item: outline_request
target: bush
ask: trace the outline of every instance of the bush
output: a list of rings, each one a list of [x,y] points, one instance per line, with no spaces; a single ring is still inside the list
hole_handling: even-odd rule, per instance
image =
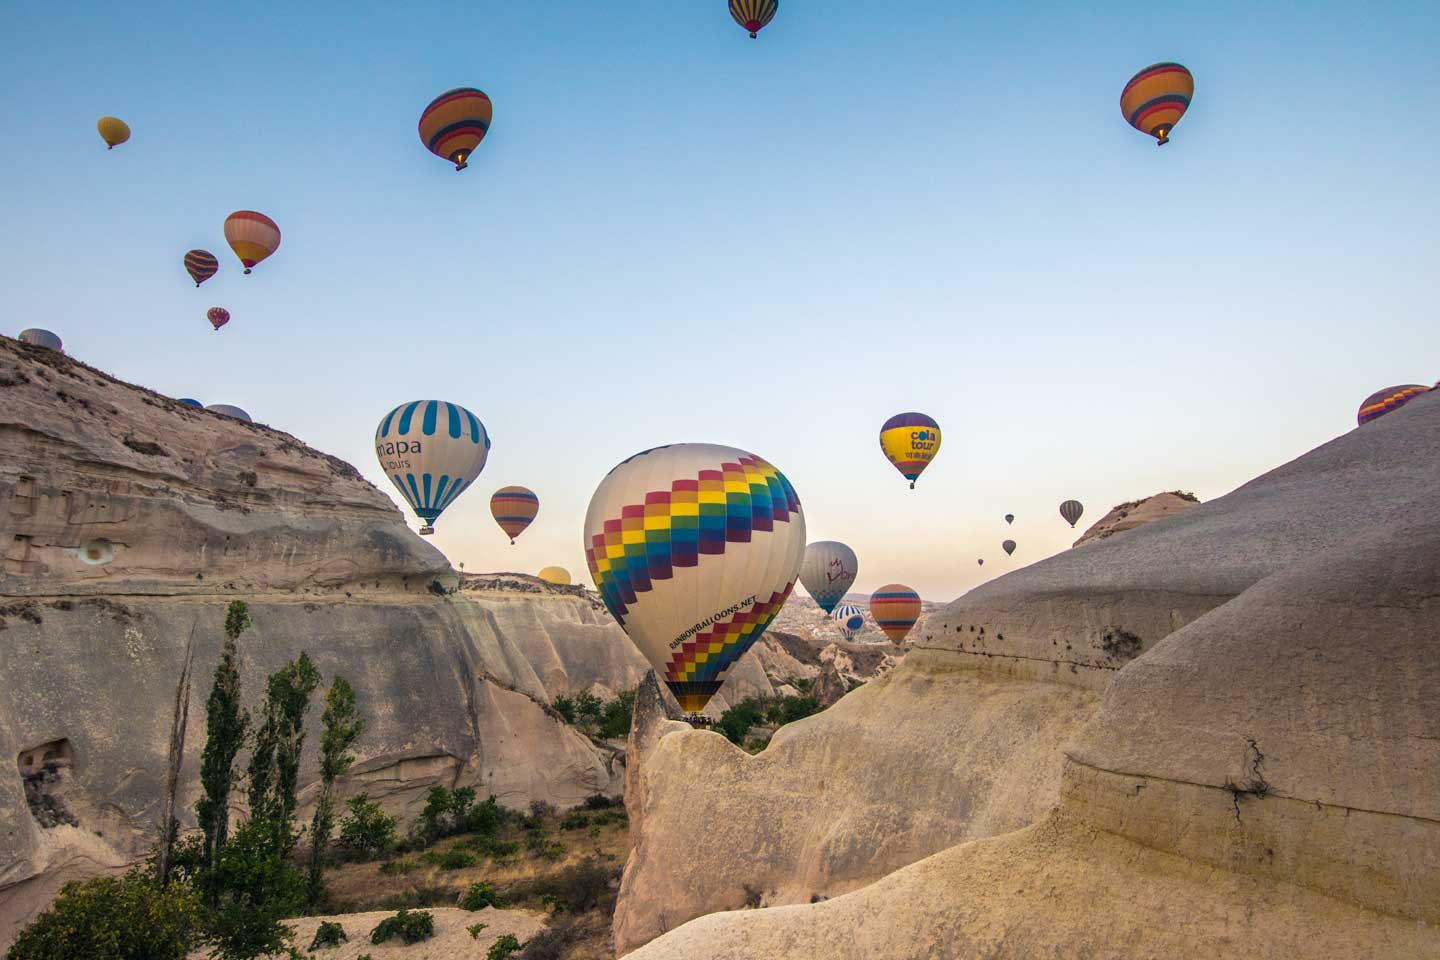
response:
[[[772,720],[780,725],[791,723],[819,712],[823,709],[817,700],[812,696],[786,697],[781,699],[778,704],[778,710]]]
[[[498,832],[505,819],[504,812],[498,806],[495,796],[491,795],[483,802],[470,809],[465,819],[464,829],[472,833],[486,835],[494,835]]]
[[[466,927],[467,931],[473,939],[478,939],[479,934],[489,926],[485,923],[475,923]]]
[[[515,936],[511,934],[505,934],[498,939],[489,949],[486,956],[486,960],[505,960],[517,951],[521,949],[521,945]]]
[[[568,812],[561,820],[559,824],[560,829],[565,830],[571,830],[582,829],[586,827],[590,824],[590,818],[582,810],[576,809]]]
[[[224,848],[213,880],[219,903],[212,914],[211,935],[216,947],[212,955],[219,960],[242,960],[283,951],[293,935],[293,930],[282,923],[283,919],[294,915],[304,901],[306,889],[305,878],[288,857],[283,845],[276,842],[277,828],[273,822],[261,818],[248,821],[236,831]]]
[[[371,942],[377,945],[397,936],[406,944],[413,944],[434,936],[433,919],[432,914],[422,911],[413,913],[403,909],[393,916],[384,919],[375,927],[371,934]]]
[[[6,955],[7,960],[138,960],[184,960],[200,937],[205,912],[199,896],[188,883],[174,882],[164,889],[153,878],[137,870],[120,877],[98,877],[66,884],[50,907],[24,928]]]
[[[501,840],[493,836],[482,835],[465,841],[463,845],[481,855],[489,857],[493,861],[498,862],[512,858],[519,852],[519,843],[515,841],[509,841]]]
[[[452,798],[449,790],[441,786],[434,786],[428,791],[425,805],[420,815],[420,835],[428,842],[433,842],[447,832],[447,825],[452,805]]]
[[[379,868],[379,873],[383,875],[404,875],[419,869],[420,865],[414,858],[403,857],[382,863]]]
[[[340,923],[327,921],[319,924],[315,935],[308,949],[312,951],[328,946],[338,947],[340,943],[348,941],[348,937]]]
[[[573,945],[585,937],[584,927],[573,918],[566,916],[549,925],[525,944],[524,948],[517,956],[516,960],[565,960],[570,954]]]
[[[598,727],[602,721],[603,705],[599,698],[587,691],[575,696],[575,713],[579,724],[594,727]]]
[[[499,909],[505,907],[505,901],[498,894],[489,882],[477,882],[472,884],[459,901],[459,905],[462,909],[473,912],[488,907],[493,907]]]
[[[361,793],[347,801],[348,815],[340,820],[340,843],[353,855],[363,859],[372,859],[388,852],[395,844],[397,818],[385,814],[379,805],[370,801],[368,794]]]
[[[599,736],[604,739],[618,739],[627,737],[632,724],[633,708],[637,691],[633,689],[621,693],[614,699],[606,703],[602,709],[598,732]]]
[[[749,698],[736,704],[724,712],[714,728],[737,746],[742,743],[746,734],[750,728],[762,722],[765,718],[765,706],[759,699]]]
[[[602,906],[612,905],[615,894],[610,885],[619,877],[619,868],[608,868],[591,856],[578,863],[567,867],[549,876],[543,876],[511,888],[509,892],[511,901],[534,896],[554,912],[577,914]]]
[[[384,897],[376,904],[375,909],[386,910],[404,910],[435,906],[453,906],[458,892],[454,888],[446,885],[421,885],[402,892]]]
[[[577,721],[576,706],[574,699],[566,696],[560,696],[554,700],[552,706],[566,724],[574,725]]]
[[[602,810],[624,806],[622,798],[613,798],[602,794],[597,793],[586,798],[581,805],[585,810]]]
[[[443,870],[459,870],[474,867],[478,862],[475,855],[457,846],[443,852],[428,852],[421,856],[423,860]]]

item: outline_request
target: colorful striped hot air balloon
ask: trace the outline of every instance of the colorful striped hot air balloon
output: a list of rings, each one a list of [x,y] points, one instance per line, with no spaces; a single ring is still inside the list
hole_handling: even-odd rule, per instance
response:
[[[434,400],[404,403],[382,418],[375,435],[376,454],[383,470],[423,524],[419,532],[423,535],[433,534],[435,521],[476,479],[484,467],[491,442],[483,425],[474,414],[458,404]]]
[[[910,483],[910,488],[914,488],[916,480],[937,454],[941,444],[941,430],[933,419],[923,413],[909,412],[892,416],[882,427],[880,433],[880,445],[886,457]]]
[[[821,541],[809,544],[806,548],[800,571],[800,582],[822,610],[828,613],[840,602],[853,583],[858,572],[858,562],[852,549],[845,544],[833,541]]]
[[[901,584],[887,584],[873,593],[870,600],[871,616],[893,644],[900,645],[919,617],[922,609],[921,599],[913,589]]]
[[[487,134],[492,118],[493,106],[488,96],[478,89],[461,87],[450,90],[435,98],[423,111],[419,123],[419,135],[426,148],[435,155],[454,163],[457,171],[466,169],[470,155]]]
[[[219,263],[216,257],[207,250],[195,249],[187,252],[183,259],[185,268],[198,287],[206,280],[215,275],[219,267]]]
[[[758,31],[771,22],[777,12],[779,0],[729,0],[729,10],[735,22],[748,32],[751,39],[757,38]]]
[[[530,524],[538,513],[538,497],[528,488],[521,486],[507,486],[499,489],[492,496],[490,503],[492,515],[500,527],[509,536],[512,546],[517,538]]]
[[[1083,514],[1083,505],[1077,500],[1070,499],[1061,503],[1059,507],[1059,511],[1062,516],[1069,524],[1073,528]]]
[[[565,568],[557,566],[548,566],[541,569],[537,575],[540,580],[556,585],[570,585],[572,582],[570,574]]]
[[[224,237],[245,267],[244,274],[250,274],[253,267],[273,254],[281,243],[281,233],[276,223],[263,213],[243,210],[229,214],[224,223]]]
[[[97,130],[109,149],[128,141],[131,135],[131,131],[127,124],[118,118],[107,116],[103,116],[97,122]]]
[[[1360,405],[1357,416],[1357,425],[1362,425],[1378,418],[1402,406],[1415,397],[1430,391],[1432,388],[1415,384],[1388,387],[1371,395]]]
[[[1157,139],[1157,146],[1168,142],[1169,133],[1187,110],[1193,96],[1194,80],[1188,69],[1177,63],[1163,62],[1150,65],[1134,75],[1124,87],[1120,100],[1120,107],[1126,120],[1132,127]]]
[[[863,611],[859,607],[852,604],[841,604],[835,608],[830,615],[832,620],[836,623],[845,639],[850,640],[864,628],[864,618]]]
[[[687,712],[698,713],[718,690],[732,666],[766,630],[794,588],[805,546],[805,521],[795,489],[775,467],[753,454],[727,446],[689,443],[650,449],[625,460],[606,475],[593,495],[584,524],[584,546],[591,575],[606,606]]]
[[[207,312],[207,318],[216,332],[230,320],[230,314],[224,307],[212,307]]]

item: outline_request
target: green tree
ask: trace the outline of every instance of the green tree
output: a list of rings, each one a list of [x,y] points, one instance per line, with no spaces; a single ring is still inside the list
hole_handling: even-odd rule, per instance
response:
[[[598,727],[602,718],[602,701],[592,693],[585,691],[576,696],[574,709],[578,723],[592,727]]]
[[[765,719],[765,711],[763,703],[753,697],[739,702],[723,713],[716,725],[715,729],[737,745],[742,743],[748,730]]]
[[[303,650],[298,658],[289,662],[268,678],[262,723],[256,734],[249,769],[249,798],[251,819],[269,823],[276,832],[276,842],[286,855],[293,849],[295,836],[291,822],[294,814],[300,759],[305,737],[303,723],[312,694],[319,684],[319,672]]]
[[[616,698],[605,703],[602,709],[598,735],[604,739],[617,739],[627,737],[632,724],[633,708],[637,691],[632,689],[619,693]]]
[[[576,724],[576,707],[575,702],[572,698],[565,696],[559,696],[553,702],[552,706],[565,722],[572,725]]]
[[[253,818],[238,828],[223,849],[214,882],[218,895],[212,921],[212,935],[216,948],[213,956],[221,960],[249,960],[286,950],[294,931],[280,921],[294,914],[304,902],[305,880],[276,840],[281,828],[267,820]]]
[[[327,692],[322,720],[323,730],[321,744],[320,773],[320,789],[311,826],[311,855],[309,865],[307,899],[312,908],[317,905],[322,891],[325,853],[334,824],[334,782],[347,773],[355,758],[348,751],[364,730],[364,722],[358,714],[354,690],[343,677],[335,676]]]
[[[237,640],[251,623],[247,605],[238,599],[229,605],[224,626],[225,636],[207,705],[206,742],[202,752],[201,773],[202,796],[196,805],[197,818],[204,835],[203,862],[207,876],[215,872],[228,835],[228,802],[234,779],[233,762],[244,741],[250,718],[241,705],[241,684],[237,661]],[[209,890],[209,898],[214,902],[214,890]]]
[[[121,877],[104,876],[66,884],[48,909],[23,929],[5,956],[12,960],[183,960],[201,938],[205,912],[199,896],[188,883],[174,881],[163,887],[159,880],[137,869]]]
[[[382,855],[395,845],[397,818],[384,813],[379,804],[372,802],[367,794],[361,793],[346,802],[350,813],[340,821],[340,838],[342,845],[352,852],[364,857],[372,857]]]

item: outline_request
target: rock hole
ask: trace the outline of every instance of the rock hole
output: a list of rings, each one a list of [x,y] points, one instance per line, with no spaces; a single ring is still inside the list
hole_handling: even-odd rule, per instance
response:
[[[116,545],[105,538],[96,538],[86,542],[77,549],[76,553],[81,562],[91,566],[98,566],[108,564],[114,560],[117,552]]]
[[[32,814],[42,827],[51,828],[64,824],[79,826],[79,820],[70,813],[64,802],[63,793],[74,765],[74,754],[69,738],[62,738],[22,750],[17,757],[17,766],[23,782],[27,804]]]

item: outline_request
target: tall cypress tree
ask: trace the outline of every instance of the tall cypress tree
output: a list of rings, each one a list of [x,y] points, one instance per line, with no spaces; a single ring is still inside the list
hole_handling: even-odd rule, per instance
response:
[[[301,754],[305,737],[303,723],[311,695],[319,684],[319,672],[305,652],[268,678],[262,724],[256,736],[249,767],[251,820],[266,820],[273,826],[278,846],[287,854],[294,846],[294,833],[291,824],[296,804],[296,793]]]
[[[321,895],[325,852],[334,823],[334,782],[347,773],[355,758],[349,754],[349,749],[364,730],[364,721],[359,717],[353,688],[343,677],[335,676],[327,692],[322,720],[323,728],[321,744],[320,775],[320,789],[311,827],[311,857],[309,865],[307,891],[308,903],[315,907]]]
[[[207,705],[206,742],[202,753],[201,780],[203,795],[196,805],[197,818],[204,834],[204,854],[206,875],[212,877],[218,865],[220,854],[228,838],[228,801],[234,779],[233,762],[244,741],[249,722],[248,714],[241,705],[241,683],[237,660],[237,640],[251,624],[247,604],[237,600],[228,606],[225,624],[225,636]],[[213,903],[216,892],[212,889],[209,895]]]

